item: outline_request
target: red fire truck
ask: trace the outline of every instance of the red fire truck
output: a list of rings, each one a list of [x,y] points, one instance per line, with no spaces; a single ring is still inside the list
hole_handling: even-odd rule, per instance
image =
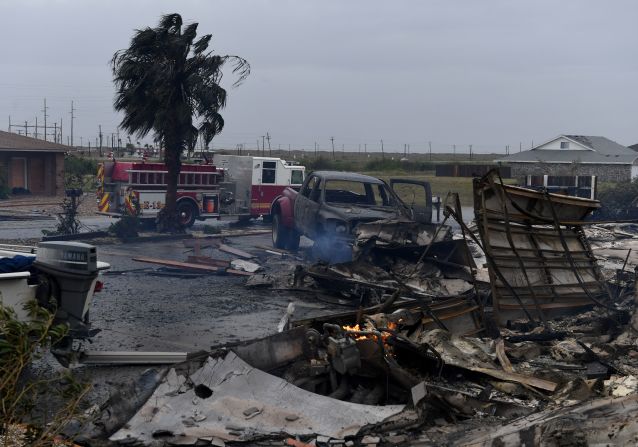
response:
[[[269,217],[271,201],[288,186],[297,187],[303,183],[305,168],[285,161],[279,158],[224,155],[214,155],[214,163],[182,164],[178,182],[177,207],[182,225],[191,226],[197,219],[219,218],[223,215],[232,215],[242,219]],[[97,200],[99,213],[117,217],[123,214],[137,214],[144,219],[154,219],[165,203],[167,169],[163,163],[120,161],[113,160],[98,164],[98,179]]]

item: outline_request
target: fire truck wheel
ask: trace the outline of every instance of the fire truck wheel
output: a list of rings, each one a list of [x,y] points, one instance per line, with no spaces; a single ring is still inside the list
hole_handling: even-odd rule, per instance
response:
[[[272,222],[272,239],[274,248],[286,249],[289,239],[290,234],[290,230],[286,227],[285,227],[281,221],[281,214],[277,213],[273,215]]]
[[[291,251],[295,251],[298,250],[300,242],[300,235],[297,231],[293,230],[291,230],[289,234],[288,243],[286,248]]]
[[[177,204],[177,211],[179,218],[180,223],[186,227],[190,227],[194,224],[196,217],[197,212],[194,206],[189,202],[184,201]]]

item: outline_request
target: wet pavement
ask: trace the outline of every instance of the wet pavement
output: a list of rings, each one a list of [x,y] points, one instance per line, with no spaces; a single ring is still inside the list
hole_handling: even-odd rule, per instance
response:
[[[209,348],[214,345],[268,335],[273,332],[291,300],[299,301],[299,297],[295,297],[288,292],[245,288],[246,277],[226,275],[203,275],[190,278],[181,278],[170,276],[158,276],[137,270],[147,268],[152,271],[160,266],[131,261],[134,256],[143,256],[184,261],[189,251],[181,240],[160,242],[148,242],[136,244],[99,246],[98,251],[99,260],[111,263],[111,272],[103,276],[104,288],[95,298],[91,308],[91,317],[94,327],[102,329],[89,349],[122,350],[167,350],[194,351]],[[265,251],[253,249],[257,245],[269,245],[270,235],[258,235],[226,240],[228,245],[257,253]],[[307,309],[325,309],[325,305],[309,301],[304,305]],[[214,257],[220,259],[234,259],[222,253],[215,251]],[[289,261],[289,268],[293,269],[297,262]],[[212,253],[208,248],[203,254]],[[304,306],[298,305],[301,312]]]
[[[34,216],[20,220],[4,220],[0,218],[0,240],[21,240],[38,239],[43,236],[43,230],[50,231],[54,231],[57,225],[57,219],[45,216]],[[104,216],[92,216],[90,217],[82,217],[80,221],[82,225],[82,232],[105,230],[115,221],[112,218]]]
[[[190,252],[181,239],[171,241],[97,245],[98,259],[111,263],[111,271],[100,278],[104,284],[103,290],[95,295],[89,312],[93,327],[101,330],[90,343],[84,343],[80,349],[96,351],[165,351],[194,352],[209,349],[213,346],[261,337],[274,333],[290,302],[295,301],[295,316],[301,318],[321,315],[351,308],[317,301],[313,296],[294,296],[290,292],[267,289],[249,289],[245,287],[246,277],[214,274],[183,278],[168,275],[158,276],[149,273],[162,270],[160,266],[132,261],[134,256],[143,256],[184,261]],[[92,404],[101,404],[125,382],[137,378],[148,366],[99,366],[77,365],[72,367],[77,377],[94,385],[87,399]],[[226,244],[256,254],[269,271],[294,268],[299,261],[267,258],[268,254],[256,245],[271,246],[270,234],[260,235],[228,238]],[[54,359],[50,358],[38,366],[41,374],[60,369]],[[212,255],[219,260],[235,258],[213,249],[202,249],[202,255]]]

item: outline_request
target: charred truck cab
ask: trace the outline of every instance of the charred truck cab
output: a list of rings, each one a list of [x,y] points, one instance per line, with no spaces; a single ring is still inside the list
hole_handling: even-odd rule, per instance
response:
[[[351,254],[354,229],[360,224],[383,220],[400,220],[430,223],[432,212],[432,197],[429,183],[413,180],[393,179],[390,185],[383,181],[374,177],[354,173],[327,171],[316,171],[309,175],[298,192],[288,187],[271,205],[271,213],[273,217],[272,235],[274,247],[294,250],[298,248],[300,235],[304,235],[314,241],[318,257],[325,260],[336,261],[344,260],[341,252]],[[340,255],[333,256],[337,251]]]

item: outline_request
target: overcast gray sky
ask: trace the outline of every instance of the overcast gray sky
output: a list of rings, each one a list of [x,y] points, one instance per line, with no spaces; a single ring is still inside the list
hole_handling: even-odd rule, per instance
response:
[[[367,142],[368,150],[378,150],[382,138],[387,149],[401,150],[409,143],[412,151],[424,151],[431,140],[435,151],[450,151],[453,143],[463,152],[470,143],[475,151],[503,150],[506,144],[517,150],[521,141],[524,148],[562,133],[602,135],[627,145],[638,143],[638,2],[631,0],[530,0],[388,1],[366,0],[173,0],[0,0],[0,129],[6,130],[9,114],[13,122],[42,121],[42,99],[46,97],[51,121],[63,119],[67,135],[71,99],[76,106],[75,142],[95,140],[99,123],[106,134],[116,130],[120,118],[112,111],[113,88],[109,61],[115,51],[127,46],[134,29],[156,25],[160,14],[179,12],[186,22],[198,22],[200,34],[213,33],[213,47],[219,54],[237,54],[249,60],[253,72],[244,84],[232,90],[230,73],[224,79],[229,92],[225,131],[213,141],[214,147],[234,147],[238,142],[254,147],[257,139],[269,131],[274,147],[312,148],[315,141],[327,150],[334,135],[336,147],[354,150]]]

